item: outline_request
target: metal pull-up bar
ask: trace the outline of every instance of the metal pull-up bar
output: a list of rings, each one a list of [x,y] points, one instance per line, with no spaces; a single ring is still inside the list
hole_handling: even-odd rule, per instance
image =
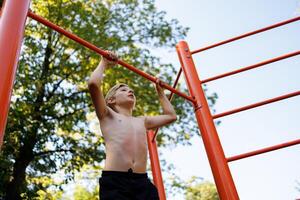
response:
[[[37,21],[54,30],[64,35],[70,39],[82,45],[99,54],[109,59],[107,52],[99,48],[83,39],[68,31],[67,31],[53,23],[47,20],[42,17],[37,15],[30,11],[29,10],[28,15],[28,16]],[[119,64],[134,72],[151,81],[155,83],[156,82],[158,78],[152,76],[146,73],[127,63],[121,60],[118,60],[118,64]],[[179,91],[178,91],[169,85],[163,82],[161,82],[161,86],[182,97],[194,103],[194,99],[191,97]]]

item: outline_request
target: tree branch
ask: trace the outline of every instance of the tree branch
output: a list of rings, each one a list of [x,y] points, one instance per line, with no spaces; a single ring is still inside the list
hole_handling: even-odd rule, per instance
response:
[[[66,75],[66,76],[57,82],[53,87],[52,91],[50,92],[49,93],[46,97],[48,102],[54,94],[55,92],[59,87],[61,83],[65,80],[69,78],[72,73],[71,72],[67,74]]]
[[[82,90],[75,92],[68,96],[65,96],[60,100],[63,101],[67,99],[70,99],[77,95],[82,94],[88,92],[88,89],[83,89],[85,90]]]
[[[59,149],[57,150],[52,150],[46,151],[35,153],[32,155],[35,157],[45,156],[45,155],[54,153],[59,152],[71,152],[74,150],[70,149]]]
[[[67,113],[64,114],[56,117],[53,119],[61,120],[66,117],[70,116],[81,110],[82,110],[91,106],[93,104],[88,104],[87,106],[76,109],[71,112]]]

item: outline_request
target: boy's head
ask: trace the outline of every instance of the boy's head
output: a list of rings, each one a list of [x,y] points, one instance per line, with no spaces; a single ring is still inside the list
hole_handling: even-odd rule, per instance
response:
[[[123,83],[118,83],[120,84],[117,84],[111,88],[110,88],[105,97],[105,99],[106,105],[116,111],[115,109],[115,105],[130,107],[134,108],[136,100],[133,90],[127,85]]]

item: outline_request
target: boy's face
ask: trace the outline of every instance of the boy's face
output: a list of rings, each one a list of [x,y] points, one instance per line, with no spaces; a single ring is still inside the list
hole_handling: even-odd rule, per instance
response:
[[[136,98],[132,89],[127,86],[123,86],[119,88],[118,88],[114,96],[115,103],[120,105],[123,104],[132,104],[134,108],[136,102]]]

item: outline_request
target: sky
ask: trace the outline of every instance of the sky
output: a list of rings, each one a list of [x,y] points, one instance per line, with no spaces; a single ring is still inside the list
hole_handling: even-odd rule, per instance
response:
[[[186,39],[192,51],[199,48],[283,21],[300,15],[300,0],[266,0],[262,1],[256,0],[231,0],[227,1],[221,0],[210,1],[198,0],[156,0],[157,9],[166,11],[168,19],[175,18],[179,20],[180,24],[190,28]],[[217,129],[226,157],[232,156],[290,141],[300,138],[300,119],[298,115],[300,108],[300,96],[281,101],[229,116],[220,118],[221,122]],[[294,200],[300,197],[300,192],[296,190],[298,179],[300,183],[300,144],[286,148],[232,162],[229,165],[239,196],[241,200]],[[300,90],[300,56],[296,56],[263,67],[212,82],[207,84],[210,93],[216,92],[219,97],[215,106],[216,113],[219,113],[254,103]],[[299,50],[300,42],[300,21],[203,52],[193,55],[194,60],[200,80],[231,71],[285,54]],[[194,137],[192,141],[192,146],[180,146],[174,150],[159,149],[162,157],[175,166],[177,175],[186,180],[193,176],[198,176],[213,182],[213,178],[203,145],[202,138]],[[157,51],[156,54],[166,62],[170,62],[179,67],[179,62],[175,48],[174,51],[164,50]],[[168,199],[183,199],[183,196],[177,195]]]

